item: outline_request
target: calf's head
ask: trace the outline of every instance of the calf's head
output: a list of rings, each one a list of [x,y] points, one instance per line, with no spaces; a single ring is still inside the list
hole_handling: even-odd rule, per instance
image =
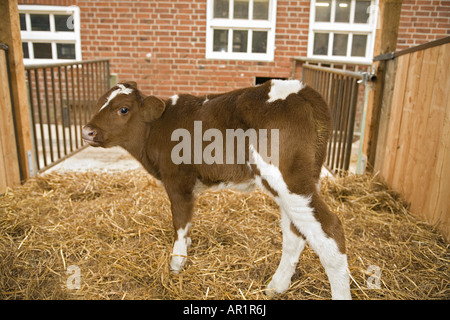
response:
[[[82,138],[93,147],[110,147],[118,145],[123,146],[142,135],[148,123],[156,120],[161,117],[165,109],[165,102],[158,98],[153,96],[144,97],[139,90],[135,82],[122,82],[113,87],[100,98],[97,102],[96,112],[92,118],[82,129]]]

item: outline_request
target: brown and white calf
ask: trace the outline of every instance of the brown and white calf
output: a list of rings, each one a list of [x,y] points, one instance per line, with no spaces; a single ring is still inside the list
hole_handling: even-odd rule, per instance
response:
[[[270,294],[284,292],[288,287],[303,248],[307,241],[319,257],[330,282],[333,299],[351,299],[344,233],[338,217],[332,213],[319,195],[318,184],[331,128],[331,118],[327,104],[316,91],[297,80],[271,80],[259,86],[235,90],[227,93],[198,97],[186,94],[176,95],[164,101],[154,96],[146,96],[138,90],[135,82],[123,82],[113,87],[97,101],[98,111],[83,129],[83,137],[90,145],[104,147],[121,146],[137,159],[149,173],[162,182],[170,199],[175,233],[175,239],[170,266],[173,272],[180,272],[187,259],[187,249],[191,242],[188,233],[191,223],[195,194],[208,188],[234,188],[247,191],[259,186],[273,196],[281,211],[281,225],[283,236],[281,261],[266,290]],[[185,147],[180,147],[182,136],[187,133],[192,137],[201,136],[201,142],[183,141]],[[277,134],[258,136],[252,140],[249,130],[256,132],[267,130]],[[225,138],[231,136],[233,142],[241,138],[241,146],[225,146]],[[244,147],[244,154],[239,154],[239,147]],[[277,155],[267,156],[268,149]],[[238,156],[245,157],[239,161]]]

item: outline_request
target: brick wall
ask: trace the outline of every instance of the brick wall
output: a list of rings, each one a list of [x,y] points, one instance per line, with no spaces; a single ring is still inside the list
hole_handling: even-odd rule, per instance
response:
[[[309,1],[288,1],[278,0],[275,60],[271,62],[216,60],[205,60],[206,16],[206,0],[143,0],[139,1],[73,0],[22,0],[21,4],[73,5],[80,6],[82,52],[83,60],[103,58],[108,58],[111,62],[111,72],[119,74],[119,80],[135,80],[146,93],[166,97],[183,92],[197,94],[220,92],[236,88],[253,85],[256,77],[289,77],[291,70],[291,57],[306,55],[309,23]]]
[[[403,0],[397,46],[397,50],[401,50],[445,37],[450,36],[450,1],[424,0]]]
[[[75,5],[80,6],[82,55],[84,60],[90,59],[107,58],[111,61],[111,72],[118,74],[119,80],[135,80],[145,93],[166,97],[179,93],[203,94],[226,91],[236,88],[253,85],[256,77],[275,77],[286,78],[290,76],[291,68],[291,58],[295,56],[306,56],[308,37],[310,1],[290,0],[278,0],[277,7],[275,50],[275,58],[273,62],[214,60],[205,59],[206,17],[206,0],[118,0],[114,1],[102,0],[18,0],[22,4]],[[450,1],[433,1],[405,0],[403,5],[398,44],[398,50],[449,35],[449,13]]]

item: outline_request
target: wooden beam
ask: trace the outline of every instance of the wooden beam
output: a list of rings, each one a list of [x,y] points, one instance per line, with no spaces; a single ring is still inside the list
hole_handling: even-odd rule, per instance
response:
[[[8,52],[9,71],[12,99],[14,110],[14,118],[16,127],[19,156],[20,170],[22,180],[30,177],[33,170],[32,165],[33,161],[29,162],[28,154],[32,154],[31,125],[29,116],[28,99],[23,60],[23,54],[20,30],[20,23],[17,0],[2,0],[0,3],[0,22],[0,41],[6,44],[9,48]]]
[[[0,88],[0,170],[0,194],[5,192],[6,187],[11,187],[20,184],[20,176],[16,142],[14,123],[9,86],[3,84]],[[0,48],[0,79],[8,79],[6,56],[6,51]]]
[[[377,78],[369,95],[367,111],[366,125],[363,148],[363,152],[367,157],[368,169],[374,168],[379,123],[386,67],[386,61],[375,61],[374,67]],[[401,10],[402,0],[380,0],[377,26],[375,38],[374,55],[375,56],[395,51],[396,49]]]

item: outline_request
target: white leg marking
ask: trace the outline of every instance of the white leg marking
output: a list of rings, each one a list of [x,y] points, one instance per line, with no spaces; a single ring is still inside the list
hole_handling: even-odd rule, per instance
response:
[[[181,228],[177,230],[177,239],[174,244],[170,266],[170,270],[174,273],[179,273],[187,260],[187,250],[191,243],[191,238],[187,237],[187,234],[190,226],[190,222],[184,227],[186,228]]]
[[[323,230],[321,225],[314,216],[314,212],[310,205],[311,201],[311,196],[307,197],[296,194],[290,192],[278,168],[265,162],[252,146],[249,147],[255,164],[261,172],[261,176],[265,178],[271,187],[278,192],[278,197],[274,197],[277,203],[287,216],[306,239],[313,249],[318,255],[328,277],[330,282],[333,299],[351,299],[349,277],[347,262],[347,256],[339,251],[336,241],[332,238],[327,237]],[[254,179],[259,184],[261,184],[261,179]],[[275,280],[277,285],[278,279]],[[285,249],[283,242],[283,250]]]
[[[282,255],[279,265],[270,283],[268,284],[266,293],[270,296],[276,293],[281,293],[285,291],[289,288],[291,278],[295,271],[300,255],[304,248],[306,242],[303,238],[296,235],[291,229],[291,221],[285,212],[282,210],[281,224],[282,234],[283,234]]]

